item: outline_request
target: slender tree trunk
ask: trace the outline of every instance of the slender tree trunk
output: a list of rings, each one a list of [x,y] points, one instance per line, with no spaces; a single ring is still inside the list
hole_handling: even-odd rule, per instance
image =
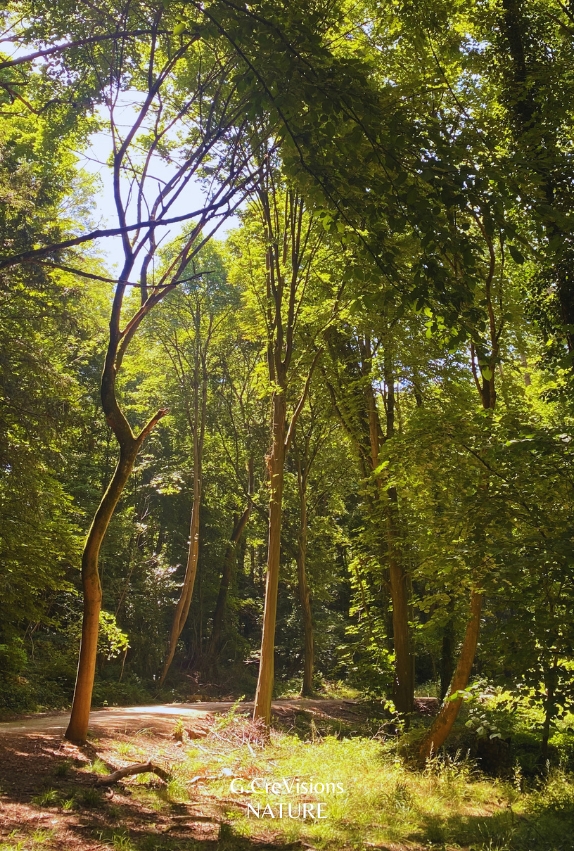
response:
[[[71,716],[65,736],[71,741],[84,742],[87,734],[96,664],[99,623],[102,595],[98,566],[100,549],[110,521],[125,485],[133,468],[139,446],[138,441],[134,440],[132,445],[120,451],[120,457],[115,471],[96,513],[85,544],[82,559],[82,583],[84,599],[81,646]]]
[[[284,472],[286,426],[286,401],[284,392],[275,392],[273,398],[272,448],[268,463],[270,483],[268,553],[262,638],[259,673],[254,708],[254,718],[262,718],[268,724],[270,720],[274,678],[274,653],[276,617],[280,563],[282,512],[282,503]]]
[[[114,296],[110,321],[109,341],[101,381],[101,401],[107,424],[112,430],[119,445],[120,453],[116,468],[97,510],[85,543],[82,558],[82,582],[84,598],[81,645],[70,721],[64,737],[79,743],[86,741],[96,666],[99,619],[102,596],[99,572],[99,553],[111,519],[133,467],[140,448],[157,423],[167,412],[162,408],[148,422],[136,437],[116,399],[116,377],[130,338],[126,331],[120,331],[120,320],[125,284],[134,262],[128,257]],[[138,325],[137,318],[132,320],[133,334]]]
[[[394,701],[397,711],[407,716],[414,710],[414,659],[411,642],[409,616],[410,592],[408,577],[403,564],[400,542],[398,507],[398,497],[396,488],[392,487],[386,489],[387,503],[385,507],[390,586],[392,605],[393,637],[395,665]],[[386,440],[392,439],[395,431],[395,379],[391,354],[386,349],[384,360],[384,375],[387,388],[386,407]],[[376,459],[378,465],[378,449]]]
[[[457,693],[467,687],[474,661],[478,640],[483,599],[483,595],[474,590],[471,594],[470,609],[470,616],[457,665],[450,687],[448,696],[442,706],[421,746],[419,753],[422,762],[427,759],[443,745],[450,732],[458,714],[462,701],[462,697],[454,697]]]
[[[304,669],[301,696],[310,697],[313,693],[314,645],[313,627],[309,588],[307,583],[306,568],[307,538],[308,527],[306,483],[299,476],[300,494],[301,514],[297,558],[298,591],[302,614],[304,638]]]
[[[382,432],[379,412],[372,384],[371,367],[372,355],[371,340],[367,337],[358,339],[360,359],[354,353],[351,359],[342,337],[333,333],[328,337],[333,359],[348,365],[352,389],[339,385],[343,399],[347,398],[350,403],[347,408],[338,402],[336,390],[327,379],[327,384],[335,410],[344,428],[353,441],[361,475],[368,481],[379,464],[379,453],[382,442],[393,437],[395,408],[393,364],[389,352],[385,352],[384,373],[387,386],[386,413],[386,436]],[[412,711],[414,702],[414,659],[411,645],[409,619],[410,593],[409,578],[402,564],[396,490],[385,486],[384,474],[376,477],[376,487],[369,497],[369,513],[378,525],[384,523],[386,539],[380,549],[381,563],[389,566],[388,585],[392,606],[392,615],[386,622],[392,621],[393,645],[395,656],[395,676],[394,699],[396,708],[407,716]],[[360,394],[356,391],[358,374],[362,378]]]
[[[226,548],[219,590],[213,617],[212,630],[207,650],[208,655],[215,655],[219,649],[227,605],[228,593],[236,563],[236,553],[238,543],[247,525],[251,512],[251,502],[240,517],[235,516],[233,531]]]
[[[444,627],[442,642],[440,664],[440,701],[444,700],[448,692],[455,668],[455,633],[454,616],[454,602],[452,598],[449,607],[450,616]]]
[[[195,344],[193,378],[193,411],[186,399],[186,410],[189,427],[193,437],[193,502],[190,523],[190,532],[185,576],[174,615],[170,633],[168,650],[159,681],[159,688],[163,685],[174,657],[179,639],[185,625],[190,609],[198,566],[201,498],[202,494],[202,469],[204,438],[207,406],[208,376],[207,369],[207,351],[211,335],[212,322],[211,318],[203,349],[201,341],[201,309],[197,304],[194,315],[195,331]]]
[[[194,472],[194,485],[193,504],[190,523],[190,532],[185,576],[180,595],[175,611],[170,634],[168,651],[164,664],[159,682],[159,688],[163,685],[174,657],[179,639],[185,625],[190,609],[197,570],[199,551],[200,505],[201,497],[201,473],[197,466]]]
[[[419,750],[421,761],[427,758],[441,747],[452,730],[463,700],[452,696],[468,687],[477,647],[480,628],[480,619],[484,597],[482,592],[473,587],[470,600],[470,613],[460,654],[448,695],[444,701],[439,712],[425,738]],[[495,383],[495,369],[498,358],[500,336],[502,324],[497,329],[492,296],[492,286],[496,265],[496,257],[492,243],[486,229],[478,222],[487,243],[490,256],[489,270],[485,283],[485,290],[488,319],[490,352],[488,360],[489,376],[485,377],[482,370],[477,369],[475,346],[471,342],[471,368],[484,411],[494,411],[497,395]],[[485,492],[488,488],[488,475],[481,486]]]

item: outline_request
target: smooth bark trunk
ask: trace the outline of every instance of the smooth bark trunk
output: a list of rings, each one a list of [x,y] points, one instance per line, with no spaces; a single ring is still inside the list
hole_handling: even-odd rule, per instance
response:
[[[197,478],[194,484],[193,506],[190,523],[190,531],[186,569],[184,580],[172,623],[167,654],[159,681],[159,688],[163,685],[174,657],[179,639],[184,627],[189,613],[197,571],[199,548],[199,532],[201,488]]]
[[[424,740],[419,751],[421,760],[427,759],[444,744],[453,727],[463,700],[454,696],[468,686],[476,652],[480,628],[480,618],[484,596],[482,592],[475,588],[471,591],[470,606],[470,613],[460,654],[448,695]],[[490,374],[488,378],[480,370],[480,376],[475,360],[476,353],[474,343],[470,345],[471,367],[475,382],[484,411],[494,410],[497,397],[495,382],[495,368],[499,352],[499,341],[502,325],[497,330],[491,289],[496,267],[496,258],[493,246],[484,227],[480,227],[487,242],[490,256],[489,270],[485,283],[486,306],[489,321],[490,347]],[[481,486],[485,492],[488,488],[488,475]]]
[[[414,707],[414,661],[410,632],[410,595],[409,580],[403,565],[400,538],[398,507],[398,497],[396,488],[392,487],[386,489],[387,503],[385,507],[390,589],[392,605],[393,637],[395,660],[394,704],[398,712],[408,717]],[[385,350],[384,363],[384,376],[387,389],[386,402],[386,440],[394,438],[395,424],[395,380],[392,359],[389,352]],[[375,462],[378,464],[378,448]]]
[[[82,586],[84,595],[81,645],[70,720],[65,735],[67,739],[80,743],[84,742],[87,736],[96,665],[98,636],[102,594],[99,572],[99,553],[111,519],[132,470],[140,448],[159,420],[167,413],[163,408],[152,417],[136,437],[133,432],[117,401],[115,389],[116,376],[130,338],[126,331],[120,331],[120,317],[125,285],[133,264],[128,258],[115,293],[110,320],[109,342],[101,380],[101,401],[107,424],[112,430],[119,445],[120,453],[116,468],[95,515],[85,543],[82,558]],[[138,324],[137,319],[132,319],[133,334]]]
[[[458,714],[463,699],[455,695],[467,687],[474,661],[478,640],[483,599],[483,595],[474,590],[471,594],[470,609],[470,615],[456,669],[450,686],[449,693],[442,706],[420,748],[419,754],[422,762],[437,752],[444,743],[450,732]]]
[[[84,598],[83,607],[82,635],[76,681],[70,721],[65,735],[70,741],[82,742],[86,740],[96,664],[98,636],[102,594],[98,565],[100,549],[110,521],[125,485],[131,473],[137,455],[138,445],[134,440],[134,445],[125,450],[121,450],[117,467],[96,513],[86,541],[82,557],[82,585]]]
[[[193,437],[193,499],[186,569],[183,583],[171,626],[168,649],[159,681],[159,689],[163,686],[176,652],[178,643],[189,614],[197,572],[199,555],[200,514],[202,491],[202,469],[204,438],[207,404],[208,377],[207,370],[207,349],[211,335],[211,321],[203,349],[200,341],[201,327],[201,310],[197,305],[194,316],[195,330],[195,346],[193,376],[193,410],[186,399],[186,410],[190,431]]]
[[[276,617],[280,563],[282,512],[282,503],[284,472],[286,424],[286,402],[284,393],[276,392],[273,397],[273,405],[272,448],[268,463],[270,483],[268,554],[262,638],[259,673],[254,708],[254,718],[261,718],[268,724],[270,720],[274,678],[274,650]]]

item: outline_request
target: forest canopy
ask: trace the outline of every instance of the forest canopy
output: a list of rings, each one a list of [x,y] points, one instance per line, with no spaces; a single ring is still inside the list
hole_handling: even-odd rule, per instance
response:
[[[486,691],[531,708],[543,764],[554,734],[574,710],[573,458],[574,316],[573,6],[555,0],[474,0],[419,2],[138,2],[18,2],[3,4],[0,58],[0,711],[73,706],[68,739],[85,741],[90,705],[244,695],[254,699],[254,716],[268,724],[274,694],[349,694],[380,702],[407,727],[421,692],[438,697],[437,714],[416,742],[423,761],[447,741],[461,708]]]

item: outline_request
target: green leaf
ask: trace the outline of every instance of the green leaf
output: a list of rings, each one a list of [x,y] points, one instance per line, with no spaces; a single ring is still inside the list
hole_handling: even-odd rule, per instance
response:
[[[390,462],[389,460],[384,460],[374,471],[374,475],[378,475],[382,472],[388,467]]]
[[[523,255],[514,245],[509,245],[508,247],[512,258],[517,264],[521,265],[526,261]]]

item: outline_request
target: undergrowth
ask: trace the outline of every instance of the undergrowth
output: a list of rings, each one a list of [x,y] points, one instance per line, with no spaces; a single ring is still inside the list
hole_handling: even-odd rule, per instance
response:
[[[399,848],[480,851],[566,851],[571,848],[574,831],[574,778],[561,768],[553,768],[547,777],[525,783],[518,764],[511,779],[488,779],[464,752],[433,758],[423,772],[408,767],[401,758],[398,740],[357,736],[344,739],[323,735],[312,727],[306,740],[292,731],[272,729],[268,736],[262,727],[239,715],[236,709],[227,716],[220,717],[204,739],[183,741],[182,759],[171,766],[174,781],[164,790],[146,788],[145,798],[156,796],[159,806],[186,805],[217,814],[217,818],[238,841],[272,836],[275,844],[299,842],[308,847],[337,851],[393,846]]]

